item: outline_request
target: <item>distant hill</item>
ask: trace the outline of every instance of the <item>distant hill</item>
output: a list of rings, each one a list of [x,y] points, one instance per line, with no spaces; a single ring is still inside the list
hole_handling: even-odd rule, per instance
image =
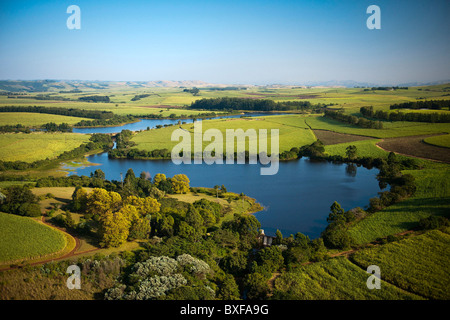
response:
[[[201,88],[214,87],[225,87],[230,85],[222,84],[213,84],[197,80],[171,81],[167,80],[155,81],[95,81],[73,80],[0,80],[0,91],[17,92],[53,92],[77,90],[88,91],[110,89],[124,89],[128,88],[132,89],[143,88],[165,87],[169,88],[182,87],[190,88],[195,87]]]

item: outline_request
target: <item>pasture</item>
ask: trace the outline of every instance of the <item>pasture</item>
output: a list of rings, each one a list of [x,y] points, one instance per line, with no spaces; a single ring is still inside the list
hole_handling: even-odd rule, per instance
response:
[[[0,126],[13,125],[20,124],[27,127],[39,127],[44,124],[52,122],[58,124],[66,123],[70,125],[73,125],[83,120],[91,120],[86,118],[65,116],[49,114],[34,113],[18,112],[0,112]]]
[[[51,133],[37,132],[28,134],[22,133],[10,133],[0,134],[0,144],[2,147],[2,151],[0,154],[0,160],[5,161],[18,161],[31,162],[39,160],[52,159],[63,153],[65,151],[69,151],[76,148],[82,144],[88,142],[90,136],[73,133]]]
[[[448,267],[450,263],[450,235],[445,231],[433,230],[424,234],[416,236],[410,236],[409,238],[379,246],[376,246],[359,251],[352,255],[351,259],[361,267],[366,268],[370,265],[376,265],[380,267],[382,279],[402,289],[416,294],[429,299],[448,300],[450,297],[450,278],[448,275]],[[382,290],[386,289],[382,285]]]

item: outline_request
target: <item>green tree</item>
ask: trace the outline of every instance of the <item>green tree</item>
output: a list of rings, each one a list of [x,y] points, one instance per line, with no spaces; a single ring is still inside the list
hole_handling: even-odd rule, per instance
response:
[[[347,158],[348,158],[352,160],[356,158],[357,154],[357,147],[354,145],[348,145],[346,149],[346,154]]]
[[[174,175],[171,179],[172,184],[173,192],[177,194],[181,194],[189,192],[190,188],[189,183],[191,182],[185,174],[176,174],[178,175]]]
[[[105,211],[99,220],[99,224],[100,246],[105,247],[118,247],[124,243],[125,243],[129,235],[130,222],[129,220],[122,211],[113,212],[110,210]]]

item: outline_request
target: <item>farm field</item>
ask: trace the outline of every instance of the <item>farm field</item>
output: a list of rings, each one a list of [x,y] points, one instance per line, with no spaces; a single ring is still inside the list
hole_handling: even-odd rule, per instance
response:
[[[68,151],[76,148],[89,140],[89,136],[75,133],[48,133],[38,132],[36,133],[27,134],[21,133],[8,133],[0,134],[0,145],[2,145],[2,151],[0,155],[0,160],[5,161],[18,161],[31,162],[39,160],[43,160],[47,158],[52,159],[56,157],[65,151]]]
[[[40,257],[60,251],[66,246],[66,240],[64,235],[60,232],[36,221],[31,218],[18,216],[5,213],[0,213],[0,264],[13,261]]]
[[[450,134],[445,134],[447,135],[442,135],[425,138],[424,141],[425,142],[429,144],[430,144],[442,147],[450,148]]]
[[[42,125],[48,123],[52,122],[57,124],[66,123],[70,125],[76,124],[80,121],[85,120],[90,120],[86,118],[56,115],[50,114],[31,113],[21,112],[2,112],[0,115],[0,126],[21,124],[21,125],[29,127],[37,127]]]
[[[315,141],[315,135],[304,124],[304,120],[302,116],[267,116],[265,117],[251,118],[206,120],[202,121],[202,128],[203,132],[209,129],[217,129],[222,132],[224,139],[224,153],[226,143],[225,138],[227,129],[241,129],[245,131],[248,129],[254,129],[258,135],[259,129],[266,129],[270,146],[270,141],[271,129],[279,129],[279,136],[280,152],[287,151],[293,147],[297,147],[309,144]],[[157,149],[170,149],[179,143],[175,141],[172,143],[171,138],[172,133],[177,127],[171,127],[151,130],[138,133],[132,139],[137,145],[135,147],[141,150],[151,151]],[[194,143],[193,135],[194,129],[192,123],[180,126],[191,133],[191,143]],[[203,141],[203,148],[212,143],[207,141]],[[247,151],[249,146],[246,146]]]
[[[446,216],[447,218],[450,211],[450,169],[448,165],[442,164],[429,164],[428,168],[420,170],[408,170],[403,173],[413,174],[417,187],[416,193],[408,199],[390,206],[380,211],[374,213],[362,220],[355,223],[349,230],[350,233],[358,244],[365,244],[387,236],[400,233],[417,227],[418,223],[421,218],[426,218],[432,214]]]
[[[376,246],[361,250],[352,255],[351,259],[364,269],[373,264],[380,267],[382,275],[382,279],[406,291],[411,292],[428,299],[433,299],[446,300],[450,298],[450,279],[447,274],[450,261],[450,236],[447,229],[443,231],[437,230],[433,230],[421,235],[411,236],[408,238],[381,246]]]
[[[274,288],[274,299],[305,300],[364,300],[368,299],[373,300],[385,299],[390,300],[402,300],[421,299],[421,297],[404,291],[382,280],[381,286],[383,290],[368,290],[366,285],[367,277],[366,271],[352,263],[342,256],[325,261],[299,267],[295,271],[282,273],[275,281]]]
[[[372,129],[362,128],[339,122],[339,121],[321,116],[311,116],[306,119],[307,124],[313,129],[329,130],[334,132],[351,134],[379,138],[390,138],[408,136],[412,136],[445,133],[450,131],[450,123],[444,123],[402,122],[391,122],[383,121],[383,129]]]

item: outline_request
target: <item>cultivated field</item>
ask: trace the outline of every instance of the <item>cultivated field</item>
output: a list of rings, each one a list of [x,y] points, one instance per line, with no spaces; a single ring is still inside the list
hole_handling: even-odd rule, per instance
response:
[[[0,134],[0,144],[2,147],[2,151],[0,154],[0,160],[5,161],[18,161],[31,162],[39,160],[43,160],[47,158],[52,159],[64,152],[74,149],[89,140],[89,136],[80,134],[70,133],[49,133],[38,132],[29,134],[21,133],[8,133]]]
[[[86,118],[74,117],[57,115],[49,114],[33,113],[19,112],[2,112],[0,115],[0,126],[11,125],[15,125],[20,124],[27,127],[38,127],[44,124],[52,122],[57,124],[66,123],[70,125],[76,124],[80,121],[85,120],[91,120]]]
[[[4,213],[0,213],[0,264],[20,260],[40,257],[60,251],[66,246],[66,240],[64,235],[60,232],[30,218]]]

